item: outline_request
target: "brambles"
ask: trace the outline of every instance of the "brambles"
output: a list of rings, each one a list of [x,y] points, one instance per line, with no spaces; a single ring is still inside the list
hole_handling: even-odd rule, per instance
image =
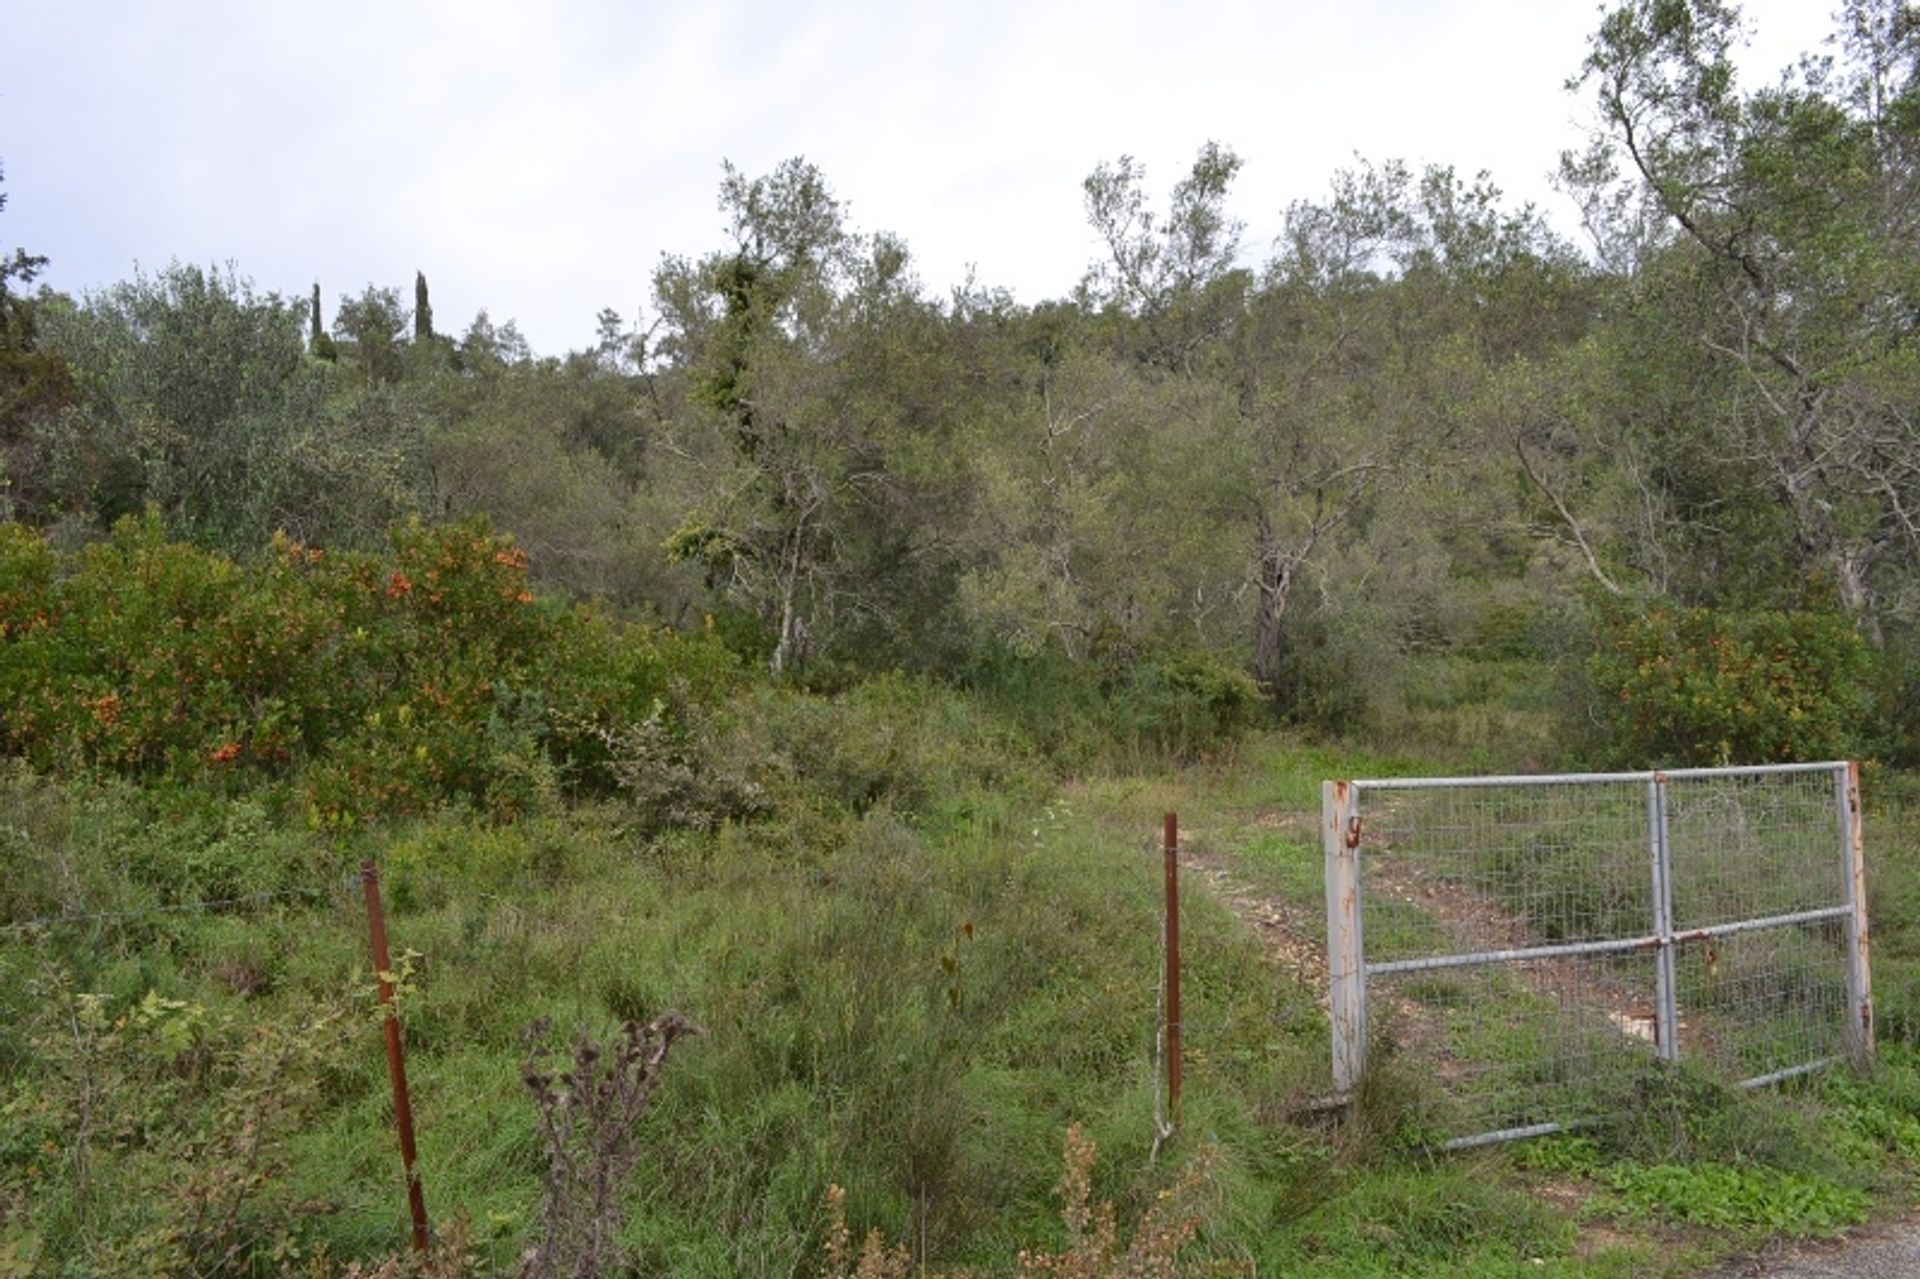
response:
[[[134,1000],[78,989],[65,969],[55,968],[33,982],[35,1016],[29,1033],[36,1069],[17,1080],[0,1115],[0,1215],[11,1229],[0,1249],[0,1274],[11,1248],[24,1241],[46,1264],[75,1266],[84,1273],[233,1274],[255,1258],[286,1250],[313,1209],[286,1192],[290,1141],[319,1104],[324,1079],[340,1064],[346,1021],[335,1008],[308,1008],[250,1022],[151,990]]]

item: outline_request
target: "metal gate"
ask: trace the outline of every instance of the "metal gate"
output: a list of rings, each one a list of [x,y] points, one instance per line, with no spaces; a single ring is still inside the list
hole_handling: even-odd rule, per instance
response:
[[[1872,1052],[1873,1038],[1858,772],[1849,762],[1659,772],[1330,781],[1323,788],[1333,1068],[1336,1092],[1351,1097],[1381,1052],[1405,1053],[1436,1079],[1446,1100],[1437,1121],[1449,1149],[1544,1134],[1630,1106],[1652,1060],[1700,1060],[1746,1087],[1761,1086]]]

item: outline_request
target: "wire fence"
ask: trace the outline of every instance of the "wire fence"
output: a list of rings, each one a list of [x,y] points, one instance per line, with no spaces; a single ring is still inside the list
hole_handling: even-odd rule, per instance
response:
[[[280,902],[296,902],[308,905],[318,904],[324,895],[306,890],[260,892],[235,896],[164,903],[129,909],[87,912],[72,911],[27,918],[0,924],[0,935],[23,937],[64,928],[95,928],[175,915],[234,913]]]
[[[1336,1088],[1356,1088],[1371,1053],[1405,1052],[1444,1084],[1449,1108],[1440,1121],[1451,1147],[1545,1133],[1627,1104],[1653,1059],[1698,1061],[1748,1087],[1773,1082],[1872,1048],[1857,774],[1845,763],[1639,774],[1329,782],[1324,813]]]

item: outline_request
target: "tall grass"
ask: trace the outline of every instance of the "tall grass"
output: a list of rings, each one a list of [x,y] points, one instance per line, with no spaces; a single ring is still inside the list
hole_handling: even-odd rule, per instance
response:
[[[1160,926],[1157,815],[1177,806],[1191,838],[1310,921],[1320,908],[1313,823],[1320,776],[1403,771],[1409,762],[1254,736],[1231,752],[1133,770],[1057,743],[989,698],[893,677],[833,698],[748,688],[688,751],[724,752],[765,801],[748,815],[663,826],[649,791],[535,808],[508,825],[453,808],[352,832],[306,829],[266,795],[216,795],[85,780],[54,783],[16,768],[0,777],[0,835],[8,855],[0,949],[0,1273],[89,1272],[156,1240],[193,1238],[192,1170],[221,1170],[224,1275],[378,1260],[405,1240],[404,1203],[351,866],[372,855],[386,872],[394,948],[415,952],[401,996],[428,1204],[440,1218],[463,1209],[480,1272],[510,1272],[540,1222],[542,1143],[521,1079],[524,1028],[539,1017],[595,1036],[678,1009],[708,1033],[680,1044],[645,1122],[615,1241],[641,1274],[817,1274],[833,1237],[824,1197],[837,1184],[852,1238],[876,1228],[920,1265],[1002,1270],[1020,1249],[1060,1257],[1075,1248],[1058,1211],[1060,1137],[1077,1122],[1103,1153],[1086,1193],[1139,1222],[1194,1151],[1215,1150],[1193,1233],[1198,1253],[1303,1275],[1529,1273],[1537,1256],[1564,1274],[1626,1273],[1619,1260],[1585,1259],[1574,1223],[1528,1190],[1537,1173],[1497,1154],[1464,1165],[1423,1155],[1434,1081],[1386,1069],[1357,1122],[1336,1131],[1300,1107],[1327,1087],[1327,1033],[1312,991],[1205,891],[1186,898],[1186,1092],[1174,1142],[1154,1156]],[[1903,1167],[1916,1090],[1867,1079],[1844,1102],[1854,1140],[1841,1164],[1797,1138],[1799,1119],[1760,1123],[1744,1098],[1683,1097],[1661,1116],[1708,1125],[1692,1146],[1663,1153],[1647,1134],[1607,1136],[1597,1162],[1752,1158],[1839,1183],[1846,1166]],[[259,1097],[260,1048],[319,1023],[332,1028],[286,1064],[287,1104]],[[244,1129],[249,1105],[262,1125],[256,1161],[218,1144],[224,1115]],[[1908,934],[1887,929],[1891,981],[1904,971]],[[1089,775],[1063,785],[1062,757]],[[213,890],[229,905],[185,909]]]

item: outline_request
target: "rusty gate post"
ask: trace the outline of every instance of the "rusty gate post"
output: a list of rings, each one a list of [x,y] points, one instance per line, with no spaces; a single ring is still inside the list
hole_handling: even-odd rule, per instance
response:
[[[390,955],[376,867],[370,859],[362,862],[361,873],[370,931],[370,943],[380,1000],[386,1009],[383,1026],[392,1087],[395,1116],[406,1181],[414,1250],[425,1253],[429,1245],[428,1223],[420,1177],[416,1167],[417,1154],[403,1052],[395,1007]]]

